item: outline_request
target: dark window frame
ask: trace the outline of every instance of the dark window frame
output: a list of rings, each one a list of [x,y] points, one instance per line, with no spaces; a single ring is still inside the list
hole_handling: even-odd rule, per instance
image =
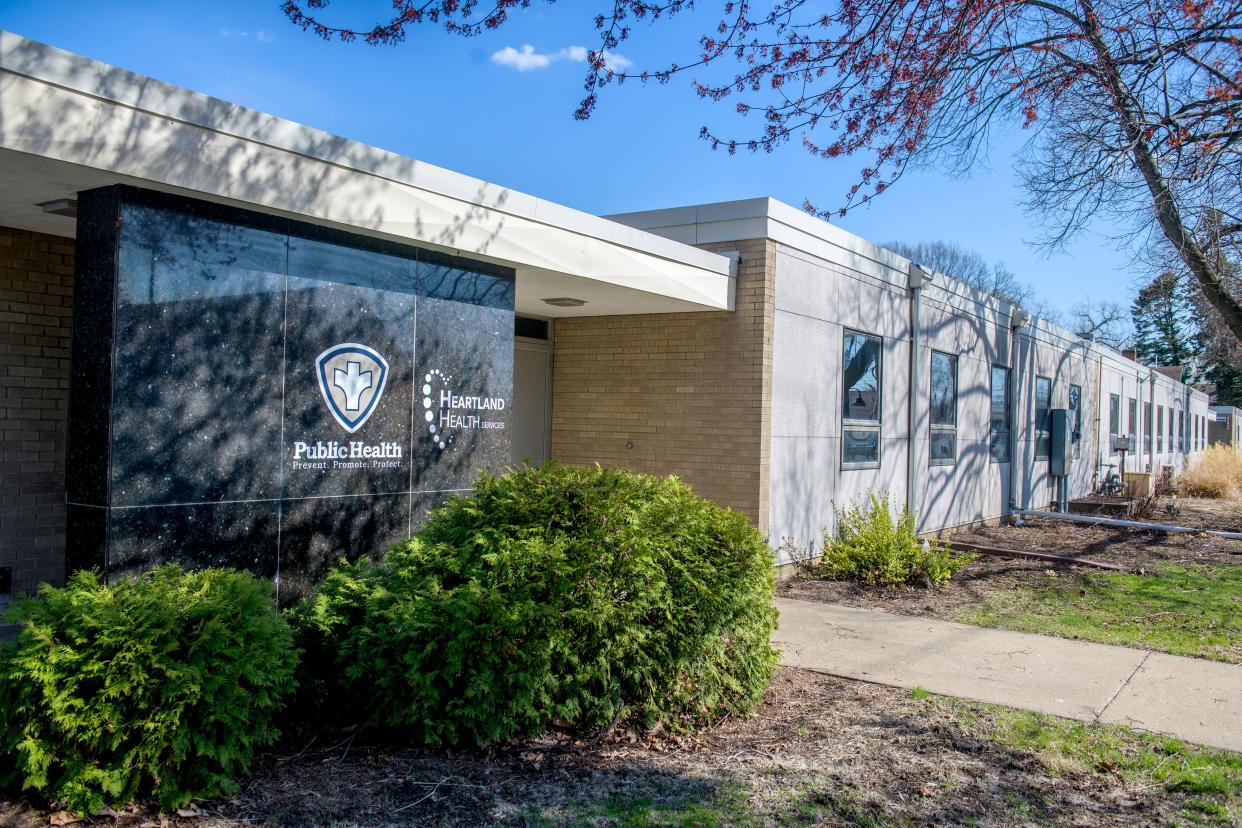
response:
[[[1010,451],[1010,440],[1012,432],[1011,411],[1011,396],[1012,392],[1011,371],[1008,366],[993,364],[990,366],[989,383],[989,462],[999,464],[1011,462]],[[994,411],[993,404],[995,397],[997,371],[1002,372],[1003,394],[1002,426],[998,427],[993,416]],[[1002,449],[1001,457],[996,450],[999,445]]]
[[[1117,455],[1116,446],[1117,439],[1120,435],[1121,419],[1121,394],[1109,394],[1109,430],[1108,453],[1109,457]]]
[[[1073,421],[1071,425],[1072,429],[1071,433],[1072,455],[1074,459],[1079,459],[1081,455],[1082,423],[1082,411],[1083,407],[1082,398],[1082,386],[1075,384],[1070,384],[1068,390],[1068,410],[1072,413]]]
[[[1145,455],[1151,455],[1152,451],[1150,441],[1150,437],[1153,433],[1153,411],[1154,403],[1149,400],[1148,404],[1144,408],[1144,416],[1142,450]]]
[[[1033,429],[1034,441],[1034,461],[1048,461],[1050,457],[1050,430],[1053,389],[1053,383],[1051,378],[1036,374],[1033,391],[1034,415]],[[1041,419],[1040,406],[1040,393],[1041,383],[1046,384],[1047,391],[1046,398],[1047,402]]]
[[[842,393],[839,399],[842,403],[841,414],[841,470],[869,469],[881,467],[882,460],[883,386],[883,370],[884,340],[882,336],[855,329],[843,327],[842,339],[841,364]],[[851,404],[849,397],[850,389],[845,382],[847,343],[851,336],[861,337],[865,340],[874,340],[877,344],[875,367],[876,386],[875,391],[875,418],[855,418],[846,416]],[[852,461],[846,459],[846,441],[848,433],[875,433],[875,459]]]
[[[929,385],[929,466],[951,466],[957,463],[958,406],[959,396],[959,365],[958,356],[933,349],[930,356]],[[951,388],[950,402],[951,418],[949,422],[937,422],[935,418],[935,407],[932,401],[932,396],[935,392],[934,384],[935,364],[938,357],[947,360],[950,372]],[[952,453],[950,457],[934,457],[934,447],[936,436],[951,438]]]

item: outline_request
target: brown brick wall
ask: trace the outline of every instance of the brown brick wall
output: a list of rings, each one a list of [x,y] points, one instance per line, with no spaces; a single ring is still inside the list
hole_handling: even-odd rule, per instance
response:
[[[64,466],[68,401],[74,246],[72,239],[0,227],[0,500],[0,567],[12,567],[14,592],[32,591],[41,581],[59,582],[63,579],[65,539]]]
[[[762,530],[767,531],[775,245],[766,239],[702,246],[717,253],[736,249],[741,254],[735,311],[568,318],[554,322],[552,456],[561,462],[621,466],[648,473],[679,475],[700,494],[749,515]]]

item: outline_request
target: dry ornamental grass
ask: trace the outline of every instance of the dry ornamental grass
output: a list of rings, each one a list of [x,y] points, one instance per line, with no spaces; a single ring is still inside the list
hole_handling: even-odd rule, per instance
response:
[[[1183,493],[1192,496],[1211,498],[1237,498],[1242,492],[1242,455],[1233,449],[1222,444],[1213,444],[1204,451],[1187,470],[1179,476],[1179,487]]]

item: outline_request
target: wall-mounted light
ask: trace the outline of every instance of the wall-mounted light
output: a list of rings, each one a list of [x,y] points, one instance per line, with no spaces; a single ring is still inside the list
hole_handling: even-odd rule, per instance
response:
[[[584,300],[568,297],[554,297],[541,300],[547,304],[558,307],[580,307],[588,303]]]
[[[77,212],[77,203],[75,199],[63,198],[61,199],[56,199],[36,204],[35,206],[41,209],[44,213],[72,218],[76,218]]]

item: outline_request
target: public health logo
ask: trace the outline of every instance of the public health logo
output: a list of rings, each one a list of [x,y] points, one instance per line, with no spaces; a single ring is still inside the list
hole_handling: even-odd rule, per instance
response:
[[[315,364],[319,386],[327,407],[341,427],[353,434],[364,425],[377,408],[385,388],[389,367],[383,357],[372,348],[358,343],[341,343],[326,350],[317,357]]]

